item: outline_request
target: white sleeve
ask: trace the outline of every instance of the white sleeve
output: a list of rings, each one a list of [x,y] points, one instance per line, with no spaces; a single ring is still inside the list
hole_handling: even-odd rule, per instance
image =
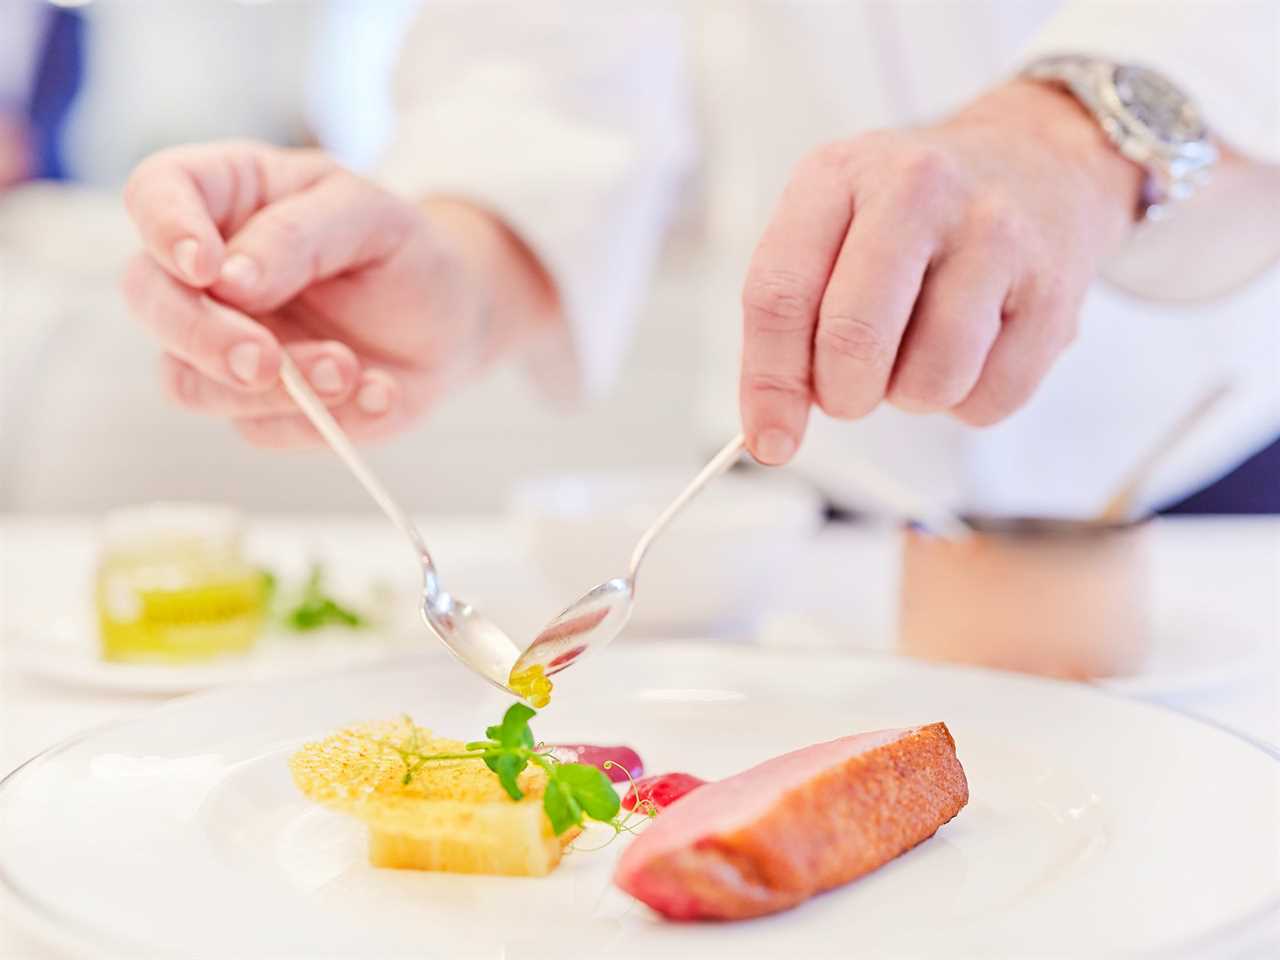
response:
[[[1280,4],[1265,0],[1067,0],[1025,51],[1027,59],[1051,53],[1081,53],[1151,66],[1172,78],[1195,98],[1216,134],[1241,152],[1263,161],[1280,161]]]
[[[557,4],[552,12],[538,4],[465,1],[426,4],[405,41],[397,76],[398,133],[381,170],[389,187],[417,199],[432,194],[469,199],[499,215],[534,251],[555,282],[570,331],[577,370],[573,393],[591,396],[608,387],[619,367],[684,175],[692,159],[693,138],[680,17],[668,10]]]

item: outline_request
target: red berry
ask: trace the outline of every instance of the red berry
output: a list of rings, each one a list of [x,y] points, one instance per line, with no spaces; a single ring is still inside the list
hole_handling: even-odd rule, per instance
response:
[[[644,778],[636,781],[628,790],[622,801],[622,807],[633,811],[637,806],[647,800],[659,811],[663,809],[707,782],[700,778],[686,773],[676,772]]]

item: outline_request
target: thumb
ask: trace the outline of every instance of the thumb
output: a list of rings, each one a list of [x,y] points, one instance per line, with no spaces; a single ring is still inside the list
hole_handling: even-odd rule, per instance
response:
[[[212,292],[222,300],[251,314],[275,310],[314,284],[391,256],[400,246],[421,214],[411,205],[343,170],[335,170],[305,189],[260,209],[227,241],[227,254]]]

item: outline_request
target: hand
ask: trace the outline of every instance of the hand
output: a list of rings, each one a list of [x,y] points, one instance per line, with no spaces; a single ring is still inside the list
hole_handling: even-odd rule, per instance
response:
[[[0,112],[0,191],[22,181],[31,175],[33,163],[32,152],[25,120],[18,116]]]
[[[317,444],[321,440],[278,383],[281,349],[286,350],[343,427],[356,439],[378,439],[403,429],[449,385],[555,312],[553,294],[533,259],[492,217],[459,203],[438,200],[421,209],[340,168],[323,154],[248,143],[223,143],[167,149],[141,163],[126,186],[126,203],[147,249],[133,260],[123,282],[130,309],[166,348],[164,380],[172,397],[184,407],[233,419],[241,433],[254,444],[277,447]]]
[[[1142,173],[1108,144],[1092,119],[1064,92],[1026,80],[997,89],[941,125],[912,131],[875,133],[819,149],[798,166],[752,258],[743,293],[745,335],[740,398],[748,446],[759,461],[772,464],[789,461],[802,439],[811,402],[841,420],[863,417],[884,400],[910,412],[947,412],[970,425],[992,425],[1022,406],[1075,335],[1077,311],[1100,258],[1133,224]]]

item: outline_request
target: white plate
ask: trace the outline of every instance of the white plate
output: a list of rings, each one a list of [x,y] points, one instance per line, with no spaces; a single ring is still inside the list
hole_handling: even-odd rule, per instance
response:
[[[1280,851],[1275,843],[1280,764],[1262,749],[1183,716],[1079,686],[885,658],[842,658],[693,646],[655,645],[613,650],[563,677],[558,701],[533,724],[542,739],[631,743],[654,771],[678,769],[718,778],[793,747],[855,731],[944,720],[951,726],[971,785],[971,804],[934,838],[868,877],[780,915],[742,924],[668,924],[609,884],[620,846],[572,854],[550,878],[471,877],[376,870],[365,863],[362,828],[303,799],[292,786],[285,761],[298,744],[351,722],[408,713],[445,734],[469,737],[498,715],[504,702],[450,661],[418,659],[336,676],[223,690],[179,701],[51,750],[0,784],[0,859],[5,887],[50,929],[124,954],[469,957],[667,956],[676,957],[1068,954],[1098,956],[1199,945],[1252,928],[1275,912],[1280,896]]]
[[[15,666],[28,674],[62,684],[121,693],[158,694],[187,693],[240,682],[311,675],[380,662],[404,653],[406,642],[422,643],[425,638],[374,628],[352,630],[336,627],[300,634],[269,630],[249,653],[189,663],[133,663],[102,660],[94,627],[85,618],[69,617],[49,623],[42,628],[20,627],[9,630],[5,651]]]

